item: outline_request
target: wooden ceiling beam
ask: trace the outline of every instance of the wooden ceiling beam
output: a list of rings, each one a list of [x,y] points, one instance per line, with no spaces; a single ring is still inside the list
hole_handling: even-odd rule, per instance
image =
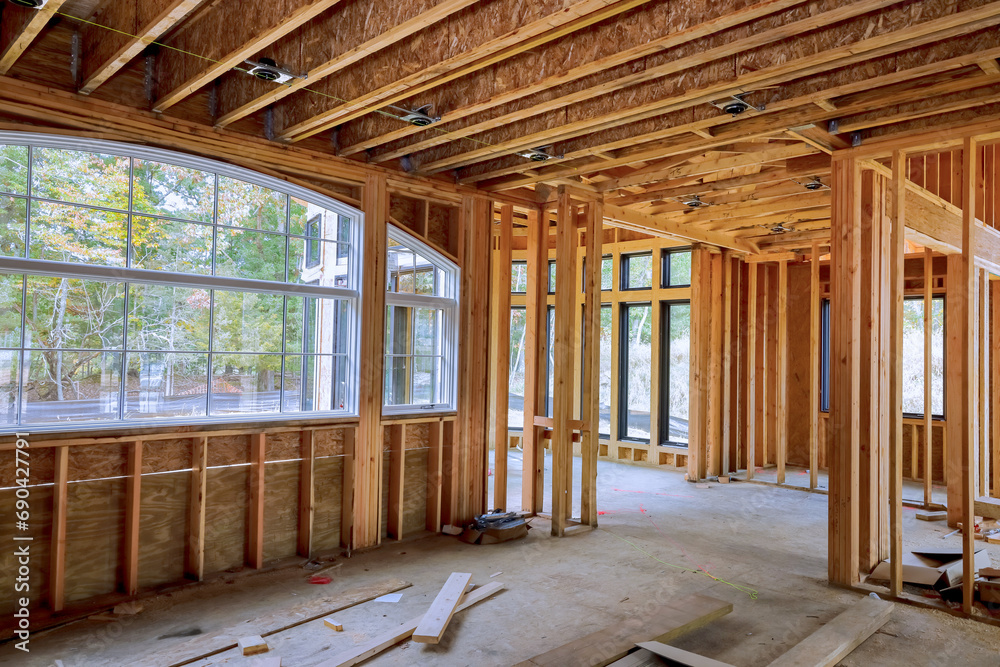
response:
[[[788,195],[765,201],[751,199],[725,204],[707,206],[659,216],[664,219],[691,224],[699,224],[725,221],[733,219],[767,215],[792,211],[799,211],[819,207],[830,207],[830,194],[829,190],[813,193],[802,190],[799,194]]]
[[[6,3],[3,12],[3,19],[0,23],[0,75],[6,74],[13,66],[17,60],[33,42],[52,17],[59,11],[66,0],[51,0],[40,10],[30,9]]]
[[[262,4],[253,6],[260,11],[248,11],[248,4],[239,0],[219,0],[181,29],[157,58],[157,77],[160,84],[168,90],[153,103],[153,111],[162,112],[178,103],[270,45],[339,3],[342,0],[289,0],[269,6]]]
[[[90,94],[135,58],[150,44],[187,17],[204,0],[147,0],[141,3],[123,2],[104,2],[91,22],[81,24],[83,83],[79,90],[80,94]]]
[[[654,75],[652,71],[642,71],[615,78],[624,64],[654,54],[661,58],[663,53],[725,31],[763,17],[789,10],[803,3],[798,0],[781,0],[760,3],[712,19],[680,31],[672,31],[666,25],[661,37],[630,47],[607,39],[609,49],[617,44],[622,50],[609,56],[584,63],[567,71],[552,75],[505,94],[492,96],[463,104],[455,111],[443,114],[442,123],[447,130],[447,135],[431,132],[421,141],[400,145],[400,139],[418,132],[418,127],[356,142],[343,150],[343,154],[350,155],[392,141],[393,145],[372,153],[371,161],[383,162],[431,148],[496,127],[497,123],[511,122],[570,105],[582,100],[621,89]],[[738,48],[749,48],[741,39],[739,47],[730,43],[706,53],[701,52],[685,58],[678,56],[677,63],[669,63],[666,67],[676,70],[683,69],[686,63],[697,65],[713,59],[713,53],[722,58]],[[622,39],[641,39],[646,33],[640,30],[625,30],[614,33]],[[470,85],[470,96],[479,93],[480,98],[494,87]],[[764,43],[782,38],[769,32],[770,37],[755,35],[750,39]],[[483,112],[506,105],[508,110],[500,109],[498,116],[482,119]],[[524,100],[539,94],[546,96],[536,104],[524,104]],[[644,12],[629,18],[634,21],[649,20]],[[561,86],[566,92],[552,99],[552,92]],[[681,21],[684,15],[677,13],[674,20]],[[547,54],[543,52],[538,54],[543,62]],[[459,122],[474,115],[467,124]],[[558,44],[554,48],[564,49],[566,45]]]
[[[572,138],[581,134],[614,127],[649,118],[671,111],[706,103],[726,95],[778,85],[794,79],[863,62],[870,59],[992,26],[1000,22],[1000,3],[991,3],[977,8],[954,13],[848,44],[844,44],[806,57],[796,58],[731,79],[717,75],[718,83],[692,89],[680,86],[678,95],[664,97],[659,89],[652,101],[626,109],[617,108],[608,114],[609,101],[595,98],[575,108],[573,116],[581,119],[555,127],[541,122],[536,132],[528,122],[516,138],[503,140],[510,130],[482,133],[477,139],[487,145],[419,164],[419,172],[430,174],[445,170],[467,166],[499,154],[511,153]],[[843,26],[830,27],[842,38],[844,34]],[[588,110],[596,114],[588,116]]]
[[[346,5],[341,12],[327,15],[306,25],[301,33],[288,45],[276,45],[276,54],[286,50],[300,52],[305,48],[321,50],[335,48],[334,52],[319,58],[322,62],[306,71],[306,78],[294,80],[287,84],[271,84],[243,76],[228,75],[220,86],[224,89],[220,95],[226,105],[215,124],[221,128],[252,114],[304,88],[314,86],[317,81],[342,71],[374,53],[413,36],[417,33],[478,2],[478,0],[438,0],[431,8],[418,12],[423,5],[416,3],[400,3],[396,12],[384,12],[378,0],[364,0]],[[342,33],[345,25],[358,29],[348,31],[338,40],[330,40],[328,35]],[[310,53],[310,58],[318,57]]]
[[[838,131],[843,134],[847,134],[865,129],[895,124],[1000,102],[1000,82],[992,85],[949,95],[937,95],[925,101],[898,105],[894,113],[882,115],[876,113],[860,114],[840,121]],[[928,96],[936,94],[928,92]],[[990,76],[996,80],[1000,78]]]
[[[649,215],[621,207],[604,205],[605,226],[619,227],[636,230],[656,236],[674,238],[686,241],[703,243],[748,253],[756,253],[758,250],[755,244],[735,239],[727,235],[703,230],[678,223],[661,217]]]
[[[368,80],[338,82],[328,77],[310,88],[320,91],[326,98],[294,96],[281,102],[285,125],[278,135],[281,139],[295,142],[446,83],[646,3],[648,0],[566,0],[562,8],[554,12],[544,3],[530,3],[526,6],[527,16],[509,15],[513,8],[498,2],[479,3],[461,18],[463,22],[495,27],[494,31],[481,36],[483,40],[455,56],[445,58],[437,47],[406,51],[409,57],[400,59],[401,54],[392,49],[380,52],[375,60],[355,78],[382,73],[374,88]],[[451,25],[437,23],[423,38],[424,45],[450,44],[454,38]],[[400,77],[400,62],[406,62],[412,74]],[[352,86],[369,91],[358,95],[349,94]],[[507,12],[508,16],[498,15],[498,11]]]
[[[735,189],[699,195],[704,202],[716,206],[751,201],[763,202],[776,198],[802,194],[809,192],[801,184],[787,180],[761,185],[749,185],[739,189]],[[682,212],[691,209],[676,199],[652,200],[648,208],[639,208],[646,202],[641,202],[630,207],[655,215],[665,215]],[[618,202],[620,198],[615,198],[607,201]]]

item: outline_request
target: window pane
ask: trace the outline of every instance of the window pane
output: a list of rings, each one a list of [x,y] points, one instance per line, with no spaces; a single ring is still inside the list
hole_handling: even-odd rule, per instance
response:
[[[691,284],[691,251],[683,252],[671,252],[667,253],[668,263],[669,280],[666,287],[687,286]]]
[[[436,355],[440,353],[440,325],[441,311],[433,309],[418,308],[414,310],[414,354],[421,355]]]
[[[215,178],[214,174],[177,166],[144,160],[136,159],[133,162],[133,179],[132,210],[139,212],[189,220],[211,222],[213,217]]]
[[[668,308],[669,326],[668,355],[668,378],[667,389],[668,393],[667,436],[669,443],[687,444],[689,436],[690,347],[690,304],[670,304]]]
[[[24,352],[28,372],[22,385],[22,423],[58,423],[64,421],[99,420],[114,420],[119,418],[122,352],[44,350]]]
[[[218,290],[214,292],[215,308],[213,326],[213,349],[219,351],[242,352],[280,352],[282,344],[282,313],[284,306],[283,296],[260,293],[224,291]]]
[[[945,378],[944,374],[945,368],[945,356],[944,352],[945,340],[945,304],[943,298],[932,298],[932,343],[931,368],[932,414],[944,416],[945,412]],[[990,354],[1000,354],[998,350],[991,350]],[[998,409],[995,405],[992,409]]]
[[[333,299],[318,299],[310,297],[286,297],[285,352],[334,354],[347,352],[348,342],[347,337],[348,333],[347,322],[348,317],[347,302]]]
[[[18,393],[18,388],[20,381],[19,369],[21,352],[17,350],[0,350],[0,424],[17,425]]]
[[[131,245],[131,266],[137,268],[199,274],[211,274],[211,266],[213,227],[209,225],[141,217],[134,217],[132,222]]]
[[[599,434],[610,438],[611,432],[611,416],[612,370],[612,306],[602,306],[601,311],[600,338],[600,359],[599,408]]]
[[[433,295],[437,294],[435,275],[436,273],[432,264],[426,259],[419,255],[415,255],[415,263],[414,290],[416,294],[429,295]]]
[[[902,360],[903,376],[903,413],[923,414],[924,406],[924,331],[923,321],[924,304],[922,299],[905,299],[903,305],[903,356]]]
[[[19,274],[0,274],[0,348],[21,347],[21,318],[23,287],[23,276]]]
[[[555,293],[556,287],[556,262],[551,260],[550,260],[548,264],[548,293]]]
[[[624,257],[623,267],[625,270],[625,289],[648,288],[652,286],[652,254],[644,254],[642,255],[632,255]]]
[[[651,356],[651,305],[632,305],[624,307],[623,335],[625,342],[626,357],[623,366],[625,377],[621,379],[625,389],[625,402],[626,412],[623,433],[625,437],[640,439],[650,439],[650,396],[652,361]]]
[[[311,284],[329,287],[349,287],[348,263],[337,256],[341,246],[335,243],[306,238],[289,237],[289,268],[288,283]]]
[[[33,201],[31,213],[31,258],[112,266],[125,266],[125,255],[127,232],[127,214],[88,208]]]
[[[523,428],[524,411],[526,319],[526,310],[522,308],[510,308],[510,348],[508,415],[508,428]]]
[[[345,408],[345,397],[346,358],[342,356],[326,355],[306,355],[304,356],[286,356],[283,385],[284,395],[282,411],[287,412],[320,411],[340,410]]]
[[[19,257],[24,257],[25,251],[25,235],[27,216],[27,200],[8,196],[0,196],[0,256]]]
[[[601,278],[601,291],[609,291],[613,289],[613,257],[602,257]]]
[[[414,265],[415,261],[413,253],[409,249],[395,241],[391,240],[387,256],[387,291],[399,293],[414,293]]]
[[[28,155],[28,146],[0,145],[0,192],[25,195],[27,193]]]
[[[128,332],[127,347],[131,350],[156,351],[207,351],[209,347],[210,297],[208,290],[176,287],[168,285],[130,284],[128,294]]]
[[[129,158],[116,156],[51,148],[34,148],[32,162],[32,196],[123,210],[128,210],[129,184]]]
[[[411,403],[420,405],[438,403],[437,391],[438,383],[437,379],[440,372],[440,357],[427,357],[415,356],[413,360],[413,374]]]
[[[554,366],[554,307],[550,305],[547,309],[546,336],[547,340],[546,365],[547,379],[545,397],[545,402],[546,416],[553,417]]]
[[[200,417],[206,414],[208,354],[186,353],[144,352],[127,354],[125,419],[142,419],[176,417]]]
[[[54,277],[29,276],[27,282],[25,322],[26,326],[25,346],[30,348],[63,349],[115,350],[123,348],[124,284]],[[47,356],[53,377],[61,376],[68,382],[81,380],[77,374],[86,371],[64,364],[57,369],[58,360]]]
[[[405,405],[410,403],[408,392],[409,384],[407,378],[412,357],[406,356],[387,356],[385,362],[385,377],[384,400],[386,405]]]
[[[227,225],[257,230],[284,232],[286,227],[286,195],[273,190],[220,175],[218,179],[218,224]]]
[[[217,230],[215,275],[221,276],[285,282],[285,248],[286,236],[220,227]]]
[[[526,293],[527,287],[527,266],[525,262],[512,262],[511,287],[511,293]]]
[[[279,379],[281,375],[281,355],[215,354],[212,358],[212,383],[211,410],[213,415],[261,413],[277,412],[279,408]]]

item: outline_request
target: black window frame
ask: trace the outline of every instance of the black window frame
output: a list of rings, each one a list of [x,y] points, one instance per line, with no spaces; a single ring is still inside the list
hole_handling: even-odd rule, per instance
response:
[[[582,262],[581,281],[581,292],[585,292],[586,288],[586,257],[584,257]],[[602,266],[601,272],[603,276],[603,262],[606,260],[613,261],[613,255],[609,254],[601,256]],[[601,292],[609,292],[613,291],[614,283],[612,274],[611,286],[605,289],[602,282]]]
[[[691,287],[690,276],[687,283],[681,284],[671,284],[670,271],[670,255],[685,253],[689,254],[693,251],[690,246],[682,246],[684,247],[668,248],[663,249],[661,253],[661,289],[668,289],[687,288]]]
[[[944,421],[946,417],[947,407],[947,350],[945,349],[943,354],[942,365],[942,373],[943,377],[942,384],[942,414],[931,413],[931,420]],[[942,319],[942,339],[945,346],[947,345],[947,309],[946,295],[936,295],[932,294],[932,309],[934,301],[940,300],[942,305],[942,313],[945,315]],[[903,411],[904,418],[915,419],[924,419],[925,413],[913,413]],[[924,296],[922,295],[904,295],[904,301],[924,301]],[[924,406],[926,412],[927,406]]]
[[[830,298],[822,298],[820,306],[820,379],[820,386],[819,390],[820,398],[820,412],[830,413]]]
[[[512,276],[513,274],[513,266],[524,266],[526,273],[527,265],[527,261],[521,260],[514,260],[511,262],[512,270]],[[512,289],[510,294],[515,294],[520,295],[527,294],[527,289],[524,291],[515,291]],[[526,285],[527,287],[527,280]]]
[[[619,286],[620,291],[634,291],[651,290],[654,284],[653,267],[653,253],[652,250],[621,254],[619,264],[620,267]],[[629,264],[632,258],[638,257],[650,257],[650,284],[646,286],[633,287],[629,285]]]
[[[628,359],[628,342],[627,335],[621,332],[628,332],[628,314],[631,307],[648,307],[652,318],[653,303],[649,301],[638,301],[636,302],[622,303],[619,307],[619,371],[616,380],[618,384],[618,441],[651,444],[652,432],[649,438],[641,438],[628,435],[628,406],[629,402],[628,381],[629,372]],[[650,399],[650,418],[651,420],[653,406]],[[652,425],[650,421],[650,432]],[[650,372],[654,372],[651,367]]]
[[[520,427],[511,427],[509,424],[509,419],[510,413],[509,404],[510,388],[508,382],[508,431],[523,431],[523,425]],[[510,311],[520,310],[525,311],[525,326],[527,326],[526,316],[527,310],[526,305],[510,305]],[[525,396],[522,396],[522,416],[526,410]],[[508,359],[508,379],[510,376],[509,363],[514,360]],[[511,317],[509,322],[513,323],[513,317]],[[527,360],[525,358],[525,366]]]
[[[660,353],[659,357],[660,389],[660,403],[657,407],[659,419],[657,439],[659,446],[682,448],[689,448],[689,443],[671,442],[669,438],[670,372],[670,306],[685,305],[689,307],[689,319],[691,303],[690,299],[660,300],[661,313],[660,318]],[[690,416],[690,394],[689,396],[689,418]],[[690,382],[690,363],[688,370]]]

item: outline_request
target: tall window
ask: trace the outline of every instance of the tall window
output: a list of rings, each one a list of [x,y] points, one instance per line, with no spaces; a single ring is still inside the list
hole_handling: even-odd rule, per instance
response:
[[[391,226],[388,231],[385,341],[386,347],[384,390],[385,413],[402,413],[417,410],[454,410],[457,353],[458,297],[458,267],[445,257],[417,239]]]
[[[823,299],[821,305],[821,339],[820,362],[820,410],[828,413],[830,409],[830,346],[831,342],[830,335],[830,299]]]
[[[546,329],[546,373],[547,377],[545,391],[545,415],[548,417],[553,417],[554,364],[554,332],[555,310],[554,306],[547,306]]]
[[[527,290],[527,263],[523,261],[512,262],[511,285],[511,292],[517,294],[524,294]]]
[[[652,305],[647,304],[630,304],[621,306],[620,345],[621,359],[620,363],[619,430],[619,438],[626,439],[648,441],[650,437],[650,398],[652,363],[651,319]]]
[[[647,252],[625,255],[621,256],[621,290],[647,289],[652,287],[653,265],[652,254]]]
[[[526,307],[512,307],[510,313],[510,353],[509,368],[508,429],[523,429],[524,415],[526,330]]]
[[[903,312],[903,357],[902,361],[903,373],[903,413],[910,415],[923,415],[925,411],[924,398],[925,361],[924,334],[924,299],[921,297],[905,298]],[[938,417],[944,416],[944,297],[932,298],[931,317],[931,415]]]
[[[274,413],[347,414],[356,412],[357,247],[360,213],[309,191],[253,172],[182,154],[110,142],[0,132],[0,294],[0,425],[30,424],[36,431],[80,426],[74,422],[138,424],[144,422],[263,418]]]
[[[661,337],[660,428],[659,440],[661,444],[687,446],[689,438],[690,343],[690,302],[667,302],[662,304]]]
[[[601,310],[600,335],[600,345],[599,394],[599,436],[611,437],[611,413],[612,391],[612,309],[611,305],[602,305]]]

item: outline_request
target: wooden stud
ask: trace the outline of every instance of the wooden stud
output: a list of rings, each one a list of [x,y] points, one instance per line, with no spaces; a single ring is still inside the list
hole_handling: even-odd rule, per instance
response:
[[[976,437],[974,419],[976,388],[974,380],[976,373],[974,347],[976,326],[973,297],[976,293],[975,266],[976,204],[978,170],[977,157],[977,143],[974,137],[966,137],[963,145],[962,226],[961,284],[950,296],[958,298],[963,304],[963,324],[959,349],[959,358],[962,375],[961,400],[961,413],[964,418],[955,447],[960,450],[961,493],[963,502],[963,523],[967,528],[963,532],[963,612],[971,615],[974,603],[975,581],[974,553],[975,549],[974,520],[974,482],[976,451],[975,447]]]
[[[961,344],[964,336],[963,327],[965,323],[964,309],[965,305],[959,294],[962,289],[962,259],[960,254],[947,255],[947,270],[946,283],[949,297],[946,301],[945,393],[947,421],[945,431],[945,463],[947,494],[948,525],[954,528],[964,520],[964,498],[962,490],[962,435],[967,417],[962,411],[963,371],[961,359]]]
[[[990,444],[990,418],[991,406],[989,398],[990,386],[990,358],[992,353],[989,344],[989,273],[984,270],[978,270],[978,295],[979,313],[977,326],[978,340],[978,389],[979,487],[977,496],[990,496],[991,451]]]
[[[511,254],[513,225],[513,206],[508,204],[501,207],[499,243],[495,256],[493,286],[493,297],[494,309],[491,334],[492,348],[491,362],[495,368],[495,392],[493,429],[494,461],[494,492],[492,508],[507,509],[508,412],[509,406],[510,353],[510,303],[512,264]]]
[[[581,478],[581,523],[596,527],[598,519],[597,500],[597,468],[600,422],[599,406],[601,341],[600,336],[601,314],[601,283],[603,256],[602,250],[603,232],[603,203],[599,201],[586,204],[586,236],[584,295],[585,301],[583,331],[584,358],[581,387],[582,397],[581,421],[585,424],[581,434],[582,473]]]
[[[730,471],[730,445],[734,430],[735,411],[732,393],[733,381],[733,351],[736,346],[733,339],[733,256],[727,252],[722,255],[723,269],[722,282],[723,288],[722,311],[723,315],[722,328],[722,364],[721,447],[720,458],[717,471],[719,475],[727,475]]]
[[[527,217],[528,229],[526,316],[524,423],[522,498],[522,510],[537,514],[542,510],[544,462],[544,450],[541,443],[539,429],[534,426],[534,417],[544,413],[544,394],[546,349],[546,335],[545,331],[548,264],[548,220],[539,210],[530,210]]]
[[[259,569],[263,568],[264,530],[264,512],[265,468],[266,460],[265,451],[266,435],[262,433],[255,433],[250,436],[250,452],[249,509],[247,562],[252,568]]]
[[[300,466],[297,544],[297,555],[306,558],[312,558],[312,539],[315,509],[315,445],[312,431],[302,431],[300,435]]]
[[[141,510],[141,488],[143,443],[141,439],[129,445],[127,464],[125,520],[124,543],[124,591],[127,595],[134,596],[138,593],[139,563],[139,537]]]
[[[69,451],[69,446],[58,446],[54,453],[54,467],[52,513],[52,533],[50,547],[49,590],[49,607],[54,612],[62,611],[65,604],[65,585],[66,533]]]
[[[706,419],[707,451],[703,461],[704,475],[717,477],[721,474],[723,419],[722,407],[723,341],[723,306],[724,302],[723,269],[723,254],[715,253],[711,256],[710,299],[708,342],[706,387],[708,401]]]
[[[404,501],[405,456],[406,424],[396,424],[389,427],[390,460],[389,475],[388,530],[388,535],[400,541],[403,537]]]
[[[933,251],[927,247],[924,252],[923,264],[924,274],[924,311],[923,315],[924,337],[924,385],[923,389],[924,403],[924,434],[923,451],[924,469],[923,488],[924,506],[929,509],[932,501],[933,463],[932,449],[933,441],[932,416],[933,412],[932,405],[933,396],[932,391],[933,317]]]
[[[204,577],[205,539],[205,527],[207,492],[207,436],[192,437],[192,466],[189,490],[187,534],[186,541],[185,576],[200,582]]]
[[[573,416],[573,382],[574,346],[577,315],[576,295],[577,275],[576,268],[577,246],[576,207],[564,185],[559,190],[556,236],[557,252],[553,346],[553,383],[552,400],[553,404],[552,471],[552,536],[562,536],[572,512],[572,456],[573,448],[570,422]]]
[[[442,487],[442,477],[444,424],[439,420],[429,424],[429,438],[427,460],[427,473],[425,523],[426,530],[436,533],[441,531]]]
[[[778,317],[776,373],[777,389],[776,442],[777,481],[780,484],[785,482],[785,467],[787,456],[787,424],[788,414],[787,403],[788,393],[787,389],[788,379],[788,328],[787,324],[788,312],[788,266],[787,261],[783,260],[779,262],[777,319]]]
[[[747,354],[747,414],[746,421],[747,425],[746,444],[746,476],[749,481],[754,478],[756,444],[757,440],[757,386],[758,382],[757,371],[757,324],[758,320],[757,307],[758,300],[757,295],[758,287],[757,282],[758,264],[748,264],[748,308],[747,329],[748,333]]]
[[[902,589],[902,491],[903,415],[903,309],[905,240],[906,158],[904,153],[895,151],[892,162],[893,176],[891,193],[893,201],[889,251],[889,295],[890,305],[889,388],[890,394],[889,417],[889,496],[890,566],[890,595],[898,597]]]
[[[990,346],[992,350],[991,357],[991,378],[990,382],[992,393],[991,429],[992,488],[990,496],[994,498],[1000,497],[1000,281],[991,281],[991,303]]]
[[[809,467],[810,489],[816,489],[818,485],[819,447],[819,418],[820,408],[819,393],[820,377],[819,373],[820,355],[821,305],[820,295],[819,258],[819,244],[814,241],[812,245],[810,269],[810,315],[809,368],[808,372],[810,417],[809,440]]]
[[[341,535],[340,540],[341,546],[349,550],[354,547],[354,513],[355,491],[355,475],[356,465],[355,454],[357,429],[353,427],[343,428],[343,455],[341,489]]]

